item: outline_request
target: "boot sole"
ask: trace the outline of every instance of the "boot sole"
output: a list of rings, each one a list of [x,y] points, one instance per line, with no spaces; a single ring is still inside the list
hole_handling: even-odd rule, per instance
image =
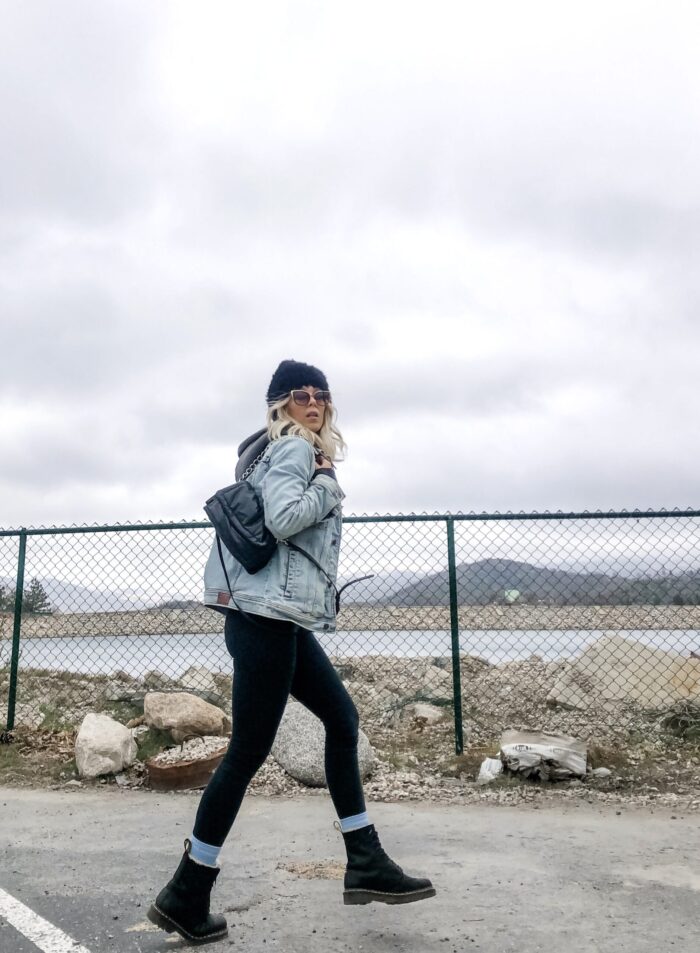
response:
[[[345,905],[366,904],[373,902],[379,902],[389,904],[401,904],[413,902],[432,897],[436,895],[435,887],[431,887],[406,893],[393,893],[359,889],[344,890],[343,901]]]
[[[154,904],[150,908],[147,914],[147,918],[158,927],[169,933],[177,932],[184,939],[193,944],[200,945],[218,940],[228,935],[228,927],[213,933],[209,934],[204,937],[195,937],[165,914]]]

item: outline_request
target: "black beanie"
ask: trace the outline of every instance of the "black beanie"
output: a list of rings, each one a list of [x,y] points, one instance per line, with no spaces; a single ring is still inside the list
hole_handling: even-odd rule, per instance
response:
[[[289,359],[281,362],[272,377],[266,396],[267,403],[271,404],[285,396],[293,389],[300,389],[306,386],[313,386],[325,390],[329,389],[326,377],[319,369],[312,365]]]

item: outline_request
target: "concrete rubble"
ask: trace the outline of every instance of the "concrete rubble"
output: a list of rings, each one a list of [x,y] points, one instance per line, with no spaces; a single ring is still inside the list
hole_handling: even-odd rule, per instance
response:
[[[586,745],[577,738],[544,732],[511,730],[503,733],[500,743],[500,750],[495,758],[486,758],[482,763],[477,780],[479,784],[489,783],[501,775],[504,771],[519,775],[524,778],[545,781],[575,780],[584,777],[588,770]],[[606,769],[600,769],[606,773],[599,773],[596,777],[608,777],[611,772]]]
[[[690,701],[700,706],[700,660],[649,646],[617,634],[607,634],[586,648],[558,678],[547,698],[548,704],[571,709],[585,709],[592,706],[597,698],[612,702],[633,702],[645,708],[664,708],[680,701]]]
[[[218,694],[218,688],[212,672],[204,666],[198,665],[192,665],[178,679],[180,686],[185,687],[190,691],[195,690],[199,693],[205,693]]]

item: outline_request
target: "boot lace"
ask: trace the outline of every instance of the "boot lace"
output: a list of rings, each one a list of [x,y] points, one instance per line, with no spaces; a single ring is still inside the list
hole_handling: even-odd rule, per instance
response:
[[[388,867],[392,869],[398,874],[403,875],[403,870],[386,852],[383,848],[379,839],[378,832],[373,827],[369,832],[370,843],[378,858],[380,858]]]

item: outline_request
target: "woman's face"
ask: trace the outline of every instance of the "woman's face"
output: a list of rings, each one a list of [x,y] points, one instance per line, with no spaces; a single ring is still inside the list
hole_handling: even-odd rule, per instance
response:
[[[317,433],[321,430],[327,405],[317,403],[313,395],[320,389],[312,386],[304,386],[306,387],[296,389],[306,391],[312,396],[308,405],[304,406],[296,404],[291,395],[285,407],[285,409],[290,417],[313,432]]]

